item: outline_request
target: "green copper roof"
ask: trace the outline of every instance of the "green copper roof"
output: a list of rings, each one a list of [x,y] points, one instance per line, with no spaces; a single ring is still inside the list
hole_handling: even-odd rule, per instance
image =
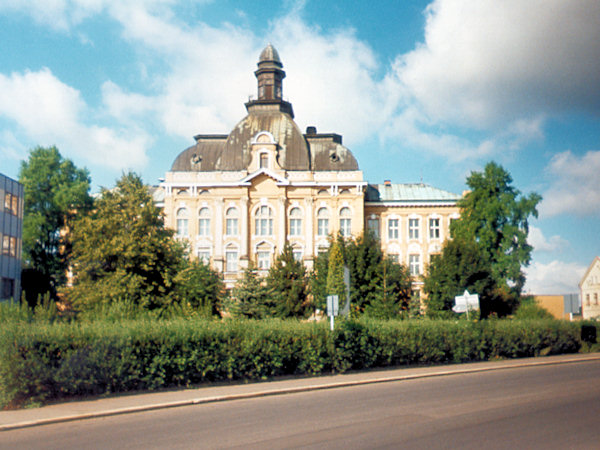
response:
[[[439,189],[433,187],[422,183],[416,183],[412,184],[369,184],[367,188],[366,197],[366,201],[371,202],[389,202],[412,203],[443,202],[446,203],[454,203],[462,197],[460,195]]]

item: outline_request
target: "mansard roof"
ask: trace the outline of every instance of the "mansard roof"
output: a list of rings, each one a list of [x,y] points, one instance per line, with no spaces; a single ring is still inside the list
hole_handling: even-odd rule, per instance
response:
[[[394,184],[387,182],[383,184],[368,184],[365,198],[367,202],[395,203],[401,205],[405,203],[409,204],[422,203],[424,204],[431,203],[441,204],[440,203],[452,205],[456,203],[461,197],[460,195],[436,188],[426,184],[421,183],[403,184]]]

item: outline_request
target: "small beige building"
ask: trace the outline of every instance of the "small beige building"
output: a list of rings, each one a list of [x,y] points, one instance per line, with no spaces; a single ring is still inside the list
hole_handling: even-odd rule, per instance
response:
[[[582,319],[600,318],[600,257],[596,257],[591,264],[585,273],[579,285],[581,293]]]
[[[367,184],[352,152],[342,144],[342,136],[334,133],[318,133],[316,127],[310,125],[303,134],[295,122],[292,105],[283,99],[282,81],[285,73],[277,51],[269,44],[261,53],[255,73],[258,84],[258,97],[245,103],[248,114],[226,135],[196,135],[195,144],[177,155],[161,186],[164,191],[164,206],[166,225],[176,230],[176,236],[187,243],[193,255],[206,261],[215,269],[223,273],[227,285],[232,286],[251,261],[262,271],[267,271],[286,243],[291,244],[295,256],[311,269],[316,254],[327,250],[329,235],[358,236],[368,228],[380,238],[383,251],[399,262],[408,265],[415,278],[415,288],[419,290],[419,277],[432,254],[439,253],[443,242],[447,238],[450,221],[459,217],[456,203],[460,196],[422,184]]]

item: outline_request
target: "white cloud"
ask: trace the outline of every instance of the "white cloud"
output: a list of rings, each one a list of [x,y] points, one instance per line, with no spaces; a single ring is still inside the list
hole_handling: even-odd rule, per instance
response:
[[[500,126],[509,121],[535,118],[541,114],[585,110],[600,111],[600,93],[596,88],[600,83],[600,3],[576,0],[504,0],[436,0],[426,10],[425,42],[413,51],[399,58],[396,65],[397,77],[430,117],[441,121],[484,128]]]
[[[567,213],[573,213],[580,216],[600,216],[600,151],[590,151],[580,157],[568,151],[554,155],[546,170],[549,176],[553,180],[551,186],[543,195],[543,200],[540,206],[540,216],[547,217]]]
[[[134,168],[143,166],[146,162],[145,150],[150,140],[144,133],[132,133],[134,137],[130,138],[130,130],[88,125],[83,121],[91,112],[82,99],[79,91],[63,83],[53,75],[49,69],[45,68],[37,72],[14,73],[9,76],[0,74],[0,116],[15,122],[30,141],[37,145],[57,145],[66,156],[78,156],[90,162],[113,168]]]
[[[534,249],[534,251],[539,252],[550,252],[559,251],[564,249],[568,247],[569,243],[558,235],[551,236],[548,240],[545,236],[540,228],[532,226],[529,229],[528,242]]]
[[[547,264],[544,264],[535,262],[525,269],[527,280],[525,287],[525,292],[529,294],[539,295],[544,294],[553,294],[560,295],[579,292],[578,285],[587,267],[576,263],[567,263],[555,260]]]

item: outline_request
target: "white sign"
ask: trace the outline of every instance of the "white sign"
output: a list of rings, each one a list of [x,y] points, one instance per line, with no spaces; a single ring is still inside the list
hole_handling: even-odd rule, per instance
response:
[[[468,290],[465,290],[462,296],[455,296],[455,304],[452,309],[452,310],[457,313],[468,312],[474,310],[479,310],[479,298],[478,294],[469,294]]]
[[[331,295],[327,296],[327,315],[330,316],[337,316],[339,312],[339,300],[338,295]]]

